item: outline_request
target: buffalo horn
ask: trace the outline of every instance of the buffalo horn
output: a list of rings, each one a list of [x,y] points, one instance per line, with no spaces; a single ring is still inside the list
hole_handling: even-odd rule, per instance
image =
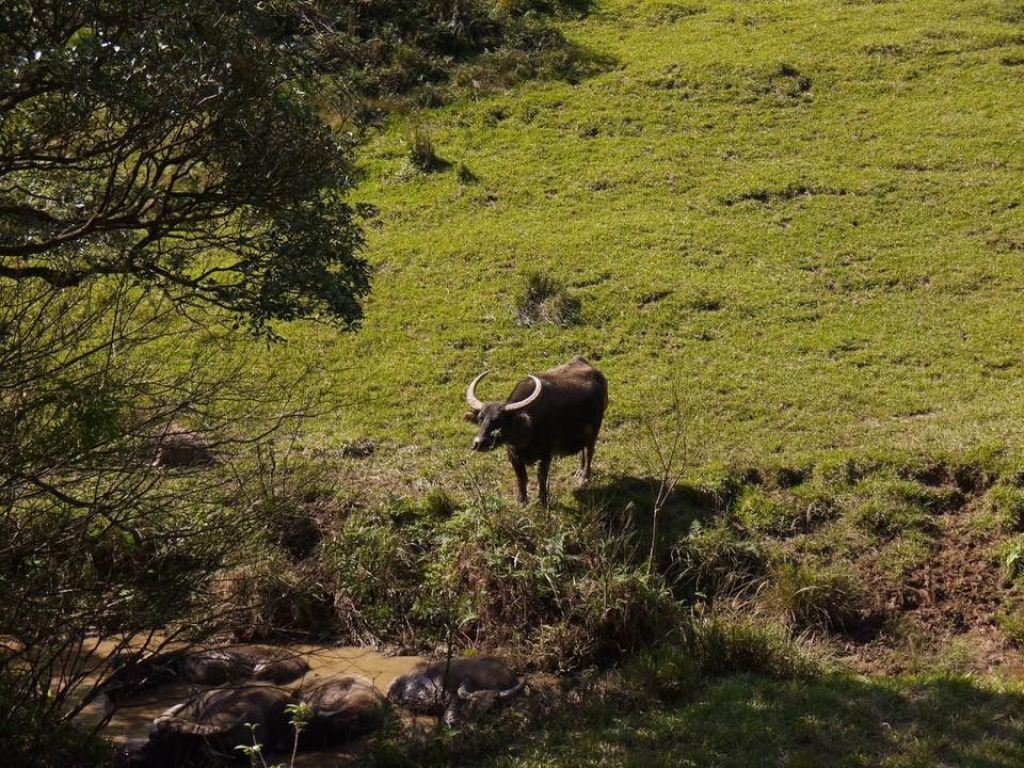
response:
[[[535,384],[535,389],[526,399],[511,403],[507,403],[502,407],[502,411],[507,412],[517,411],[523,409],[534,401],[540,396],[542,389],[542,382],[537,376],[529,375],[529,378],[533,380]]]
[[[468,404],[473,410],[478,411],[484,407],[484,403],[476,396],[475,391],[477,384],[491,371],[484,371],[474,378],[469,385],[466,392],[466,399]]]
[[[498,699],[501,701],[516,695],[522,691],[526,683],[526,679],[524,677],[518,684],[508,689],[498,691]]]

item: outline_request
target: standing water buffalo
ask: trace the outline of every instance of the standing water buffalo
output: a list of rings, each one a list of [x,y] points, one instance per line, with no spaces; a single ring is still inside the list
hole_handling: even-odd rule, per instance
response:
[[[480,373],[468,386],[466,399],[472,411],[465,414],[466,420],[480,425],[472,444],[473,451],[489,451],[504,444],[516,476],[518,502],[527,504],[527,465],[538,463],[539,498],[542,505],[548,504],[548,475],[553,456],[581,453],[580,482],[589,480],[594,449],[607,403],[607,383],[605,377],[582,357],[578,356],[568,363],[529,377],[518,383],[507,402],[483,402],[475,395],[476,386],[488,372]]]

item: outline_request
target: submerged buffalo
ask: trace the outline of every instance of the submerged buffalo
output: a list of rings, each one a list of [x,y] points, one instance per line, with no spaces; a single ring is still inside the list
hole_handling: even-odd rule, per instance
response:
[[[475,451],[489,451],[504,444],[516,477],[518,502],[527,504],[527,466],[538,463],[539,502],[546,506],[548,502],[548,476],[553,456],[581,453],[580,482],[589,480],[594,451],[607,403],[607,382],[603,374],[578,355],[568,363],[528,377],[517,384],[508,400],[503,402],[483,402],[476,396],[476,387],[488,372],[480,373],[468,386],[465,398],[472,409],[464,418],[480,426],[471,446]]]
[[[321,747],[349,740],[366,734],[378,726],[385,720],[389,707],[388,702],[369,680],[356,676],[343,676],[302,692],[300,699],[312,709],[312,714],[301,736],[303,745]]]
[[[303,658],[284,650],[261,646],[243,646],[234,648],[207,649],[203,650],[185,649],[128,657],[100,687],[99,692],[106,695],[109,704],[114,705],[121,699],[160,685],[171,683],[187,683],[201,685],[221,685],[253,680],[284,684],[299,678],[309,670],[309,665]]]
[[[434,663],[420,662],[410,672],[395,679],[388,688],[387,697],[393,703],[418,711],[439,716],[449,725],[495,708],[523,691],[526,679],[520,680],[504,662],[494,657],[448,658]]]
[[[249,762],[238,747],[260,743],[266,751],[285,746],[292,734],[287,707],[296,700],[293,692],[265,683],[211,690],[167,710],[155,719],[149,739],[139,750],[130,756],[129,765],[133,768],[177,768],[184,766]]]

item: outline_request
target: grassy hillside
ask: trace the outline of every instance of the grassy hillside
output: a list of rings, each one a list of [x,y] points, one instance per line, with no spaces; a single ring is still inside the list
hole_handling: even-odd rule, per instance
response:
[[[607,63],[600,73],[576,83],[534,81],[509,91],[409,115],[369,142],[362,156],[361,197],[380,208],[370,225],[369,254],[378,271],[364,329],[354,337],[295,328],[292,354],[322,353],[351,405],[320,427],[316,445],[366,438],[403,446],[402,469],[462,461],[470,429],[459,420],[465,383],[482,368],[497,369],[482,393],[503,397],[517,378],[581,353],[596,359],[611,381],[612,402],[597,465],[633,470],[641,416],[665,409],[675,388],[694,412],[693,439],[705,459],[814,456],[835,448],[956,454],[982,446],[1021,449],[1024,409],[1019,302],[1024,280],[1024,133],[1024,5],[1015,0],[868,2],[693,2],[602,0],[588,17],[561,25],[581,53]],[[571,327],[516,325],[513,298],[531,269],[564,281],[582,304],[581,322]],[[422,173],[409,160],[411,134],[418,129],[432,137],[441,168]]]

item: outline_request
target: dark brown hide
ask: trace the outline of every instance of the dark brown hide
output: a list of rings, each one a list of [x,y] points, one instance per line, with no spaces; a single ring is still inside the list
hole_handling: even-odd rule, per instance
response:
[[[607,403],[607,383],[605,377],[584,359],[578,356],[568,363],[537,374],[542,386],[540,396],[523,407],[515,407],[535,394],[536,384],[532,377],[519,382],[506,402],[473,402],[471,385],[467,398],[474,410],[466,416],[480,427],[472,446],[476,451],[489,451],[501,445],[505,446],[516,477],[518,502],[527,504],[527,465],[538,464],[539,499],[544,506],[548,503],[548,472],[553,457],[581,453],[580,480],[584,482],[589,479],[593,454]]]
[[[236,747],[240,745],[252,745],[254,737],[267,751],[286,744],[290,728],[286,707],[295,700],[292,692],[266,684],[251,684],[244,686],[211,690],[168,710],[156,719],[149,740],[139,753],[131,756],[130,765],[151,768],[177,768],[193,765],[248,763],[248,759]]]
[[[113,705],[125,698],[166,683],[186,683],[204,685],[221,685],[251,680],[257,680],[283,684],[299,678],[310,669],[306,660],[285,650],[262,646],[240,646],[233,648],[171,651],[124,659],[117,670],[100,686],[100,692],[106,695],[109,703]]]
[[[395,679],[388,688],[387,698],[395,704],[442,717],[447,724],[453,724],[464,717],[478,715],[500,704],[504,700],[522,692],[524,685],[506,663],[494,656],[446,659],[430,663],[420,662],[410,672]]]
[[[383,722],[388,708],[388,702],[369,680],[355,676],[344,676],[302,692],[301,699],[312,708],[313,714],[301,736],[301,742],[304,747],[322,747],[356,738],[369,732]]]

